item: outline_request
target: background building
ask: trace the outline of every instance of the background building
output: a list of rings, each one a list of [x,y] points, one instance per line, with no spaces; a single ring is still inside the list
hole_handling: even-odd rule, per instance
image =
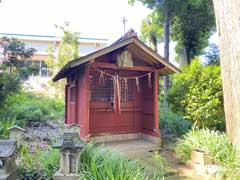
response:
[[[27,60],[26,59],[26,63],[32,63],[36,64],[38,68],[38,72],[31,75],[28,81],[24,84],[25,88],[32,91],[36,93],[50,93],[51,95],[51,91],[55,91],[50,87],[49,82],[53,75],[51,71],[48,67],[45,62],[48,56],[46,50],[49,45],[53,45],[54,48],[56,52],[58,51],[58,47],[60,43],[61,39],[61,37],[52,36],[44,35],[36,35],[22,34],[0,33],[0,38],[2,37],[15,38],[25,43],[27,47],[35,48],[37,51],[31,59]],[[87,38],[79,37],[79,46],[78,48],[80,57],[85,55],[102,48],[106,46],[108,41],[107,39],[95,38]],[[2,60],[0,57],[0,61]]]

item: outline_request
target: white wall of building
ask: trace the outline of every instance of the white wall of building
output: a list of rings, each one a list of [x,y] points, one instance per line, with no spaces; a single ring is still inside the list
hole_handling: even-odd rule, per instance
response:
[[[51,36],[34,35],[18,34],[0,33],[0,38],[5,36],[11,38],[16,38],[21,41],[25,43],[27,47],[36,49],[37,51],[34,57],[33,56],[33,61],[29,60],[28,63],[34,63],[38,65],[39,65],[39,72],[30,76],[29,80],[25,82],[24,87],[25,88],[31,91],[39,93],[45,93],[52,94],[54,91],[49,84],[49,80],[50,82],[52,78],[52,75],[44,62],[47,57],[47,54],[46,49],[47,49],[49,45],[54,45],[56,51],[56,53],[58,48],[57,46],[62,38]],[[106,46],[107,44],[107,39],[84,38],[79,38],[79,44],[80,42],[78,49],[80,58],[82,56],[83,56],[100,49]]]

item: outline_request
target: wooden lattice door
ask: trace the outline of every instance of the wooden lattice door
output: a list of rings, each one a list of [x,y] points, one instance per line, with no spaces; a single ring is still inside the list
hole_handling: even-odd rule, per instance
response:
[[[92,71],[90,77],[90,88],[91,92],[90,101],[90,129],[91,133],[95,134],[108,133],[114,133],[129,132],[134,131],[135,127],[136,127],[134,117],[135,110],[134,108],[135,102],[134,104],[135,92],[135,84],[133,79],[125,81],[124,78],[119,77],[119,90],[121,102],[120,103],[120,113],[118,113],[114,107],[115,99],[114,92],[114,88],[113,77],[109,76],[105,76],[103,82],[101,82],[99,72]],[[110,72],[108,73],[114,74],[114,72]]]
[[[77,92],[76,91],[76,87],[75,83],[73,83],[67,86],[67,102],[68,100],[67,106],[68,104],[67,111],[67,119],[68,119],[67,123],[70,124],[76,123],[76,99],[77,101],[76,96]]]

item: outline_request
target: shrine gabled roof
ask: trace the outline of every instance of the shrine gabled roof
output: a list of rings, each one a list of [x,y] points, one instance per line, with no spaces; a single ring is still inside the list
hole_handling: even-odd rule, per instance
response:
[[[132,52],[135,52],[135,55],[139,55],[143,57],[146,57],[146,61],[148,61],[152,64],[156,66],[160,64],[164,66],[162,73],[162,75],[167,75],[180,72],[180,70],[161,56],[146,45],[140,40],[135,36],[129,37],[124,36],[109,46],[94,52],[82,57],[76,59],[69,62],[54,76],[53,81],[56,81],[65,77],[74,69],[79,66],[86,63],[99,57],[117,50],[124,47],[131,49]]]

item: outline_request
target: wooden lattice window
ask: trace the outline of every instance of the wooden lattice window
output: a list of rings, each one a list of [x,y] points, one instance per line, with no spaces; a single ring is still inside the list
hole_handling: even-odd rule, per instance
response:
[[[110,102],[114,100],[114,95],[113,78],[111,77],[104,77],[104,79],[100,84],[99,79],[99,77],[95,76],[90,76],[91,95],[91,101],[106,101]],[[121,100],[122,102],[131,101],[133,100],[133,80],[127,80],[127,84],[126,81],[124,79],[120,78],[119,79],[119,84],[121,95]]]
[[[99,82],[99,77],[95,76],[90,76],[91,94],[91,100],[94,101],[113,101],[114,92],[113,91],[113,79],[110,77],[104,77],[104,80],[101,82]]]
[[[75,87],[71,87],[70,90],[70,102],[75,102],[76,100],[76,88]]]
[[[127,81],[123,79],[120,79],[119,81],[121,96],[121,100],[122,102],[131,101],[133,100],[133,80],[131,79],[127,80]]]

